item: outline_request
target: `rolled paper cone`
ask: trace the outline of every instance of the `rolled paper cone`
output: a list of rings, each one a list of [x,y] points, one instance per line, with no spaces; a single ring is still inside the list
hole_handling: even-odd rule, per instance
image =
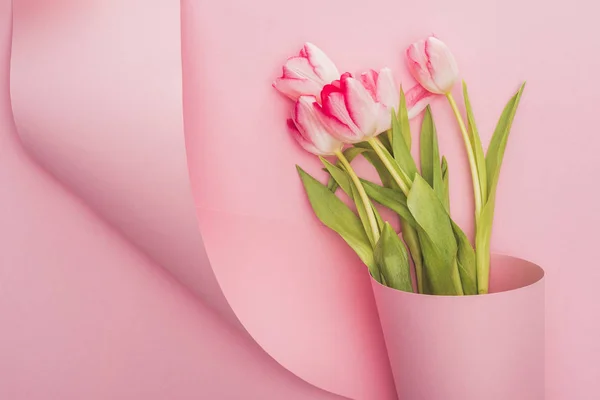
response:
[[[544,320],[544,270],[537,265],[518,258],[502,255],[492,255],[491,264],[490,294],[473,296],[434,296],[403,292],[386,287],[373,280],[372,284],[399,400],[540,400],[544,398]]]

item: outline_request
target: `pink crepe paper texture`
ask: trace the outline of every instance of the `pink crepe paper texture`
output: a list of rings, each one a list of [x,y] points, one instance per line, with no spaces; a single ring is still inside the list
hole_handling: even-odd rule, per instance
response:
[[[378,335],[371,325],[362,326],[372,305],[358,262],[336,237],[314,222],[292,167],[294,161],[317,173],[317,162],[296,148],[284,131],[284,119],[289,105],[269,87],[282,62],[307,39],[320,44],[344,70],[389,65],[409,81],[401,59],[402,47],[434,30],[451,46],[468,81],[479,127],[485,144],[504,103],[525,77],[529,84],[510,141],[500,185],[494,236],[495,249],[534,260],[547,270],[547,398],[551,400],[600,398],[597,386],[600,325],[592,310],[598,298],[594,286],[600,277],[593,250],[600,216],[595,207],[600,197],[592,184],[600,171],[596,158],[595,105],[600,103],[600,83],[589,79],[600,66],[600,57],[587,50],[596,46],[595,4],[577,0],[569,8],[544,2],[458,0],[452,4],[438,0],[408,3],[386,0],[358,3],[349,8],[343,0],[324,2],[308,0],[300,7],[271,0],[225,2],[183,1],[183,76],[177,69],[177,51],[169,43],[179,40],[174,23],[180,5],[167,1],[87,2],[62,1],[53,8],[38,0],[16,0],[15,30],[25,39],[17,54],[32,60],[19,64],[23,93],[11,93],[32,106],[13,104],[26,130],[19,130],[30,153],[94,212],[155,261],[236,323],[224,300],[228,301],[250,334],[279,362],[308,381],[355,398],[391,392],[387,374],[367,383],[361,369],[384,363],[379,349],[372,353],[369,341]],[[33,296],[40,291],[29,283],[40,274],[31,257],[47,268],[49,277],[77,288],[83,279],[72,266],[84,265],[97,274],[108,268],[115,275],[130,262],[104,261],[105,247],[86,258],[76,248],[88,249],[69,235],[82,235],[80,227],[68,229],[66,213],[52,209],[40,216],[27,210],[51,200],[46,186],[25,196],[16,187],[38,188],[9,163],[3,172],[7,183],[0,188],[14,191],[10,206],[22,205],[23,214],[6,209],[0,237],[9,250],[0,277],[8,274],[6,265],[30,265],[11,281],[12,295],[2,297],[6,308],[20,296]],[[84,377],[74,391],[100,387],[107,381],[99,371],[80,367],[104,354],[100,349],[91,353],[85,343],[97,343],[97,324],[85,331],[75,332],[62,342],[30,339],[31,357],[22,357],[15,346],[3,350],[2,366],[11,369],[18,390],[36,390],[40,399],[45,385],[32,389],[32,371],[58,385],[67,377]],[[275,242],[291,249],[293,239],[306,239],[307,248],[332,248],[320,254],[303,254],[319,268],[294,269],[290,264],[263,261],[264,253],[245,260],[220,248],[219,236],[236,230],[238,243],[254,223],[262,224],[260,237],[273,240],[277,230],[300,227],[299,232],[277,235]],[[443,152],[450,162],[454,216],[468,228],[471,210],[468,169],[459,136],[445,103],[433,104]],[[41,298],[29,308],[28,319],[14,312],[2,324],[13,328],[3,335],[16,340],[24,328],[33,327],[45,337],[61,338],[50,323],[36,326],[33,321],[67,306]],[[183,80],[185,138],[197,212],[204,239],[190,222],[193,210],[187,190],[181,123],[173,109]],[[77,343],[80,363],[69,363],[68,352],[49,353],[57,344]],[[229,184],[212,187],[205,178],[228,161],[240,168],[223,168],[219,172]],[[56,233],[47,226],[59,226],[69,240],[42,252]],[[136,390],[160,381],[158,372],[134,379]],[[109,326],[129,332],[130,314],[120,314]],[[205,261],[202,240],[225,296],[221,297]],[[153,320],[155,310],[139,307],[134,315],[155,321],[148,330],[167,320]],[[79,105],[99,92],[104,103],[95,110]],[[98,321],[82,311],[62,317],[68,321]],[[358,313],[335,314],[358,304],[348,300],[348,293],[359,293]],[[125,375],[108,386],[112,394],[128,388]],[[143,375],[152,364],[146,358],[130,361]],[[39,353],[64,370],[45,368],[36,360]],[[245,162],[259,145],[268,152],[258,161]],[[105,142],[97,127],[124,128],[119,136],[110,131]],[[119,280],[113,276],[99,281],[107,292]],[[113,313],[127,297],[111,294]],[[151,90],[166,90],[166,107]],[[317,310],[317,300],[328,292],[326,308]],[[170,365],[166,354],[152,358],[157,364]],[[103,59],[80,44],[99,46]],[[34,87],[59,91],[57,100]],[[124,79],[118,60],[134,72]],[[110,86],[112,77],[134,93]],[[80,292],[71,292],[68,303],[82,300]],[[303,308],[302,301],[315,293],[318,299]],[[360,325],[356,333],[350,330],[340,342],[341,330]],[[168,321],[166,338],[180,325]],[[99,239],[96,233],[89,230],[89,247]],[[124,279],[130,286],[140,285],[138,277]],[[324,361],[310,351],[326,349]],[[82,78],[101,79],[108,88]],[[137,169],[123,162],[125,152]],[[180,390],[199,390],[189,382]],[[75,59],[77,69],[62,69]],[[207,359],[228,358],[207,352]],[[31,230],[17,236],[14,227]],[[124,98],[107,96],[109,88]],[[159,296],[153,287],[146,296]],[[142,53],[154,62],[148,67]],[[151,96],[140,100],[138,91]]]
[[[544,400],[544,288],[543,271],[540,267],[526,261],[507,256],[493,255],[490,288],[491,295],[481,296],[426,296],[389,289],[372,280],[372,284],[393,372],[399,399],[446,400],[481,399],[492,400]]]

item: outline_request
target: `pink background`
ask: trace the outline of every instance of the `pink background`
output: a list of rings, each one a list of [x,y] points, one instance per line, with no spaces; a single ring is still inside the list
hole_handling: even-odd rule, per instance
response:
[[[278,136],[287,104],[268,87],[281,61],[307,39],[319,43],[344,70],[388,64],[408,79],[396,49],[433,30],[451,45],[468,80],[483,141],[487,142],[501,108],[521,80],[529,81],[506,157],[497,208],[493,249],[535,261],[547,270],[547,396],[550,400],[599,398],[597,386],[600,324],[592,309],[598,298],[593,292],[600,273],[594,262],[599,196],[593,186],[598,172],[595,106],[600,103],[600,84],[592,79],[600,66],[597,54],[595,14],[585,0],[572,1],[569,8],[540,1],[432,1],[409,4],[380,0],[345,7],[346,1],[306,1],[290,16],[271,0],[236,2],[183,1],[183,65],[179,51],[179,11],[171,1],[62,1],[53,8],[33,0],[15,0],[17,42],[14,46],[12,100],[20,135],[36,162],[22,151],[12,120],[9,87],[10,1],[0,3],[2,43],[0,145],[0,397],[12,399],[77,398],[234,398],[240,389],[250,398],[315,398],[317,391],[278,366],[243,332],[226,301],[255,340],[287,369],[320,387],[357,398],[389,396],[388,375],[361,380],[361,373],[385,362],[385,356],[369,347],[378,330],[343,331],[370,319],[365,280],[345,252],[336,259],[310,258],[306,269],[261,265],[261,253],[253,259],[216,247],[224,233],[259,220],[272,229],[262,216],[269,211],[279,229],[289,223],[300,238],[318,227],[309,216],[294,174],[293,161],[317,171],[316,163],[282,136],[271,145],[284,151],[267,155],[245,169],[249,177],[271,163],[270,174],[235,188],[202,179],[231,152],[244,162],[244,145],[253,144],[259,128]],[[461,144],[445,103],[434,104],[442,149],[450,161],[454,216],[467,227],[470,211],[467,167]],[[355,319],[334,314],[349,307],[344,297],[361,290]],[[85,100],[109,98],[109,82],[122,90],[115,104],[100,100],[97,107],[85,107]],[[187,173],[185,143],[201,230],[197,231]],[[251,183],[282,198],[279,202],[262,203]],[[231,150],[214,134],[218,130],[239,139]],[[341,249],[336,238],[321,229],[318,240]],[[225,298],[221,293],[205,256],[201,232]],[[210,385],[225,374],[240,387]],[[197,298],[212,306],[231,323],[225,326]],[[275,180],[291,185],[288,192],[265,186]],[[336,291],[326,308],[317,300]],[[348,279],[336,287],[336,273],[345,273]],[[151,83],[144,94],[134,82]],[[126,64],[110,64],[116,52]],[[247,237],[241,232],[231,240],[241,244]],[[295,237],[278,237],[283,248]],[[316,300],[310,304],[301,303],[313,291]],[[273,321],[298,318],[274,328]],[[77,74],[69,73],[68,65],[74,59]],[[236,211],[235,219],[218,208]],[[284,285],[286,276],[299,285]],[[128,116],[121,111],[136,106]]]
[[[153,261],[123,238],[122,234],[106,223],[84,203],[34,162],[21,148],[12,118],[9,94],[10,26],[10,0],[1,0],[0,5],[0,222],[0,398],[4,400],[37,400],[60,399],[68,400],[145,399],[240,399],[240,395],[250,399],[340,399],[304,383],[277,364],[249,338],[225,322]]]

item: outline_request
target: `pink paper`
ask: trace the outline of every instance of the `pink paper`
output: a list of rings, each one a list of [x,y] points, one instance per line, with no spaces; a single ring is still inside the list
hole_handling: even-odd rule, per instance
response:
[[[497,250],[534,259],[548,271],[547,400],[598,398],[600,325],[594,316],[600,272],[594,260],[600,214],[596,211],[600,196],[594,185],[600,170],[597,160],[596,105],[600,103],[600,88],[595,76],[600,60],[594,51],[597,35],[595,3],[581,0],[565,4],[544,2],[458,0],[450,4],[440,0],[406,3],[390,0],[349,3],[338,0],[298,4],[260,0],[249,3],[235,0],[219,3],[196,0],[183,3],[182,17],[204,22],[197,35],[189,35],[186,47],[205,57],[192,66],[197,77],[184,76],[207,101],[190,103],[186,114],[209,114],[220,108],[229,110],[226,123],[208,119],[215,135],[235,135],[231,145],[249,147],[255,143],[287,151],[268,153],[255,165],[245,162],[241,169],[248,174],[229,173],[226,178],[241,180],[225,187],[195,189],[195,196],[217,209],[239,211],[251,219],[267,215],[301,224],[314,224],[298,185],[289,191],[279,190],[280,183],[295,184],[294,161],[318,175],[318,164],[308,156],[294,149],[281,123],[289,106],[268,87],[284,59],[297,51],[303,41],[311,40],[323,47],[343,70],[390,65],[410,85],[400,54],[405,45],[433,31],[450,44],[459,61],[461,72],[469,84],[479,129],[486,145],[502,106],[522,79],[529,82],[511,137],[500,184],[493,244]],[[20,60],[20,83],[28,95],[20,97],[17,112],[38,119],[21,104],[28,103],[45,118],[25,133],[28,148],[72,192],[140,248],[202,296],[212,298],[210,271],[205,268],[195,225],[189,222],[191,202],[185,199],[185,168],[177,168],[184,155],[174,155],[182,134],[165,136],[162,120],[176,127],[170,106],[148,107],[140,119],[128,120],[129,103],[110,115],[112,101],[123,96],[146,105],[160,103],[143,87],[160,88],[170,74],[157,74],[159,83],[133,79],[149,67],[158,73],[164,64],[157,55],[162,53],[171,67],[178,61],[162,39],[178,39],[172,22],[178,2],[52,1],[15,0],[15,25],[30,19],[17,43],[33,61]],[[320,356],[299,354],[297,349],[337,347],[339,329],[314,330],[316,319],[294,320],[295,329],[274,332],[267,317],[301,309],[301,297],[283,300],[276,288],[248,301],[272,304],[267,313],[257,309],[242,318],[260,344],[292,370],[340,392],[361,394],[367,384],[360,376],[361,362],[379,357],[368,355],[368,339],[351,337],[353,353],[336,362],[320,363]],[[451,164],[453,213],[468,231],[471,213],[469,175],[459,132],[445,103],[433,104],[442,150]],[[58,75],[82,73],[90,79],[64,86],[65,91],[82,95],[93,80],[106,75],[105,62],[117,73],[123,66],[114,61],[139,56],[135,69],[114,88],[108,78],[101,82],[119,94],[93,110],[49,96],[44,90],[55,82],[70,83]],[[41,220],[2,219],[0,238],[23,258],[13,258],[15,266],[28,261],[27,255],[52,234],[34,241],[28,232],[9,242],[13,224],[24,224],[34,231],[41,225],[62,226],[64,215],[44,215]],[[98,133],[81,126],[83,134],[63,136],[63,124],[87,121],[71,111],[89,112],[91,126],[117,123],[125,129],[104,146]],[[216,149],[197,146],[196,132],[186,132],[192,176],[210,173],[194,167],[206,156],[233,161],[224,145]],[[243,285],[252,270],[281,277],[285,270],[247,264],[241,278],[229,285],[230,297],[241,298],[234,290],[252,291]],[[348,306],[347,318],[353,318],[350,301],[342,295],[340,303],[321,311],[313,306],[304,313],[332,321],[339,317],[330,312]],[[4,180],[0,190],[14,191],[11,185],[36,187],[3,164]],[[337,251],[344,246],[323,230],[314,233],[315,240],[327,237],[321,244]],[[31,269],[12,285],[24,291],[39,271]],[[34,193],[28,207],[42,207],[48,196],[44,189]],[[58,70],[79,55],[79,62],[98,61],[94,66]],[[69,252],[67,244],[39,261],[49,269],[55,253]],[[74,46],[83,43],[97,43],[105,58],[97,59],[91,48]],[[124,162],[120,141],[139,168],[134,170]],[[155,100],[140,98],[118,91],[121,86],[141,92]],[[32,357],[18,370],[27,384],[27,369],[37,365]],[[0,162],[6,162],[10,147],[0,144]],[[323,293],[330,289],[294,287],[293,295],[305,290]],[[54,309],[32,309],[30,318],[38,318]],[[220,64],[238,68],[226,76],[219,73]],[[204,122],[186,116],[186,125],[205,127]],[[55,270],[54,280],[62,281],[71,271]],[[345,266],[337,265],[325,282],[331,282]],[[274,196],[268,202],[255,195],[260,189]],[[335,257],[353,260],[348,269],[358,264],[348,251]],[[321,285],[321,275],[309,268],[305,272]],[[73,260],[106,269],[99,261]],[[159,177],[169,190],[153,189]],[[24,207],[24,200],[15,196],[12,207]],[[169,86],[167,99],[177,98],[176,90]],[[99,114],[113,117],[113,123],[93,117]],[[66,359],[63,354],[54,354],[54,365]],[[56,111],[53,119],[43,113],[45,107]],[[94,91],[80,99],[94,103]],[[30,78],[41,90],[33,90],[26,81]],[[154,311],[141,307],[135,311],[143,315]],[[133,34],[124,40],[113,32]],[[66,60],[45,53],[67,54]],[[348,286],[361,280],[352,274]],[[0,271],[0,292],[6,271]],[[156,118],[150,127],[143,118]],[[62,41],[72,49],[57,48]],[[219,260],[234,256],[214,254]],[[84,42],[96,31],[95,41]],[[163,169],[154,167],[162,162],[169,164]],[[87,383],[95,383],[91,371]]]
[[[481,296],[428,296],[398,291],[383,286],[372,279],[373,287],[399,399],[443,400],[544,400],[544,271],[530,262],[507,256],[493,255],[492,260],[490,294]]]
[[[183,1],[183,66],[185,131],[190,171],[200,225],[209,259],[226,298],[247,330],[264,349],[289,370],[318,387],[355,399],[394,399],[395,392],[368,277],[363,266],[338,238],[315,220],[305,198],[294,165],[296,161],[316,167],[314,161],[294,144],[285,132],[285,116],[289,106],[270,86],[286,50],[291,51],[298,41],[285,34],[276,39],[272,36],[272,22],[276,12],[275,2],[262,1],[247,3],[237,1],[234,14],[229,3]],[[332,11],[335,2],[320,4],[321,10]],[[311,8],[310,1],[303,6]]]
[[[11,99],[16,126],[23,143],[39,163],[126,237],[232,322],[236,320],[221,292],[208,263],[194,213],[187,169],[183,130],[181,77],[180,14],[179,0],[104,0],[62,1],[49,8],[44,0],[15,0],[11,72]]]
[[[297,163],[321,178],[319,161],[299,150],[284,128],[290,105],[269,86],[280,73],[280,64],[306,41],[315,42],[331,56],[341,70],[356,72],[362,68],[390,66],[408,87],[413,83],[405,68],[401,53],[409,43],[433,32],[449,43],[458,59],[462,77],[467,80],[484,146],[488,143],[503,106],[524,79],[529,82],[510,139],[500,182],[493,245],[496,250],[533,259],[548,270],[548,399],[598,398],[597,386],[600,324],[593,316],[597,297],[594,282],[600,281],[600,269],[594,267],[596,240],[600,214],[596,211],[600,196],[594,185],[600,170],[597,160],[596,105],[600,103],[600,83],[590,78],[600,66],[600,57],[588,50],[596,47],[595,5],[579,0],[566,7],[563,3],[511,0],[481,2],[472,0],[406,2],[383,0],[357,2],[308,0],[298,3],[269,0],[219,2],[199,0],[184,2],[183,17],[197,29],[191,33],[185,21],[183,48],[196,50],[195,61],[184,58],[184,108],[189,167],[200,221],[210,212],[231,213],[230,221],[241,215],[249,218],[291,222],[320,240],[319,254],[310,254],[314,243],[308,242],[302,259],[289,261],[281,253],[247,266],[225,264],[228,248],[211,245],[212,228],[201,225],[211,263],[227,297],[242,297],[234,291],[254,292],[232,306],[255,339],[287,367],[315,383],[327,381],[340,393],[361,393],[360,364],[327,358],[321,371],[294,353],[294,349],[339,347],[336,326],[314,330],[315,324],[295,319],[293,327],[274,340],[268,326],[271,316],[292,314],[308,298],[317,300],[306,305],[305,314],[329,313],[328,320],[336,321],[340,313],[322,299],[339,299],[340,303],[353,304],[349,291],[361,292],[362,282],[355,275],[354,264],[339,265],[338,258],[352,258],[350,249],[340,256],[340,240],[324,231],[313,231],[314,218],[307,206],[293,164]],[[448,105],[441,100],[432,104],[441,148],[450,165],[453,214],[466,231],[472,231],[472,192],[465,149]],[[283,303],[278,289],[283,269],[303,276]],[[257,272],[266,277],[261,286],[244,287],[248,274],[237,274],[240,269]],[[353,355],[364,355],[371,344],[354,337]],[[355,313],[356,325],[345,325],[348,336],[365,316]],[[241,219],[228,230],[248,229]],[[343,287],[323,287],[337,278]],[[254,302],[271,306],[257,311]],[[295,235],[281,233],[283,241]],[[215,170],[225,179],[216,180]],[[351,379],[351,390],[343,386]],[[457,86],[455,96],[462,96]]]
[[[129,400],[202,399],[229,400],[250,399],[333,400],[341,398],[308,385],[278,365],[254,342],[226,323],[167,273],[92,212],[86,204],[66,190],[27,155],[20,144],[12,119],[9,95],[10,25],[10,0],[0,1],[0,400]]]

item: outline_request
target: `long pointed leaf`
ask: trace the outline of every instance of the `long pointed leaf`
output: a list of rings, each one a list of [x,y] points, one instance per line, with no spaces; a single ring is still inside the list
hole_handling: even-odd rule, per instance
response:
[[[406,206],[405,197],[387,169],[371,147],[366,141],[355,145],[370,150],[361,154],[374,166],[380,176],[381,182],[386,189],[391,189],[400,193],[395,193],[391,198],[381,197],[377,197],[377,194],[369,193],[367,187],[364,188],[372,199],[396,212],[399,216],[401,229],[403,234],[403,238],[408,246],[414,264],[417,277],[419,293],[431,293],[424,275],[423,266],[423,259],[416,225],[412,216]],[[410,128],[408,124],[408,117],[406,112],[406,119],[400,115],[400,120],[405,121],[407,128],[401,131],[407,134],[410,140]],[[401,203],[397,203],[393,197],[400,195],[404,199]],[[406,107],[400,109],[406,111]],[[392,163],[397,166],[398,163]],[[398,135],[397,129],[395,134]],[[371,189],[379,189],[371,187]]]
[[[339,166],[333,164],[326,159],[322,157],[319,158],[325,167],[326,171],[330,174],[331,178],[335,182],[337,186],[341,187],[344,192],[349,196],[352,196],[352,192],[349,178],[344,170]]]
[[[410,152],[411,147],[412,139],[408,114],[408,110],[407,110],[405,94],[402,87],[400,89],[400,102],[398,110],[397,118],[399,122],[401,136],[403,137],[407,148]],[[394,154],[395,156],[395,149]]]
[[[525,85],[524,83],[518,91],[509,101],[505,107],[499,120],[495,130],[486,155],[486,162],[488,186],[488,197],[481,214],[476,235],[477,263],[477,285],[479,293],[487,293],[489,284],[490,246],[495,207],[496,195],[496,191],[503,159],[510,131]]]
[[[386,222],[380,238],[374,251],[375,260],[387,285],[392,288],[408,292],[413,292],[412,281],[407,251],[404,245],[397,234],[393,229],[390,224]]]
[[[432,294],[431,288],[423,267],[423,257],[418,233],[415,221],[415,226],[411,226],[409,221],[401,217],[400,220],[402,235],[405,242],[409,250],[410,255],[413,261],[417,283],[417,293]]]
[[[506,147],[511,128],[525,85],[524,83],[516,94],[511,98],[505,107],[500,118],[493,135],[487,152],[486,159],[488,186],[488,198],[495,192]]]
[[[471,244],[465,234],[459,226],[452,221],[452,226],[457,244],[458,248],[457,253],[457,260],[462,287],[465,295],[473,295],[477,294],[476,267],[476,254]]]
[[[474,153],[475,162],[477,169],[480,183],[482,199],[484,203],[487,199],[487,181],[486,162],[480,137],[477,128],[470,100],[466,83],[463,80],[463,94],[467,116],[469,137]]]
[[[335,165],[331,163],[321,156],[320,158],[326,169],[342,189],[350,198],[354,200],[360,219],[371,242],[374,246],[375,242],[366,212],[364,204],[362,200],[358,194],[357,189],[351,180],[347,172],[343,167]],[[370,204],[376,219],[379,230],[383,229],[383,221],[378,211],[374,206]]]
[[[450,216],[450,196],[449,177],[449,173],[447,161],[445,157],[442,157],[441,169],[442,171],[442,179],[444,187],[444,194],[443,199],[444,207]]]
[[[432,116],[430,107],[428,105],[423,116],[420,139],[421,171],[422,176],[434,190],[440,199],[444,202],[444,189],[438,143],[437,135],[435,125]]]
[[[402,192],[395,190],[383,187],[368,181],[362,180],[363,185],[368,196],[378,203],[392,210],[398,214],[409,224],[416,227],[416,223],[412,215],[407,206],[406,198]]]
[[[310,203],[318,219],[325,225],[339,234],[356,253],[366,266],[374,277],[378,277],[379,273],[374,260],[373,250],[366,233],[360,220],[356,215],[349,207],[324,185],[297,166],[298,173],[302,181]]]
[[[400,189],[383,163],[374,151],[370,144],[366,142],[362,142],[354,145],[366,150],[362,154],[365,159],[375,168],[380,178],[381,182],[385,187],[392,188],[399,190]]]
[[[378,137],[380,141],[388,151],[388,152],[393,153],[392,141],[390,137],[391,136],[381,134]]]
[[[401,125],[394,111],[391,116],[392,120],[391,126],[393,141],[392,139],[393,154],[392,158],[403,172],[406,175],[412,180],[412,179],[417,172],[417,168],[408,146],[405,140],[397,139],[395,138],[403,138]]]
[[[368,216],[366,207],[371,207],[370,202],[369,204],[365,204],[360,196],[356,187],[353,182],[350,182],[352,195],[361,221],[364,229],[368,237],[370,242],[373,247],[376,245],[376,239],[372,230]]]
[[[424,259],[424,265],[429,283],[434,294],[445,295],[457,295],[462,294],[462,290],[456,258],[458,248],[454,235],[450,218],[438,196],[424,179],[417,174],[407,200],[407,205],[418,225],[418,231]]]

